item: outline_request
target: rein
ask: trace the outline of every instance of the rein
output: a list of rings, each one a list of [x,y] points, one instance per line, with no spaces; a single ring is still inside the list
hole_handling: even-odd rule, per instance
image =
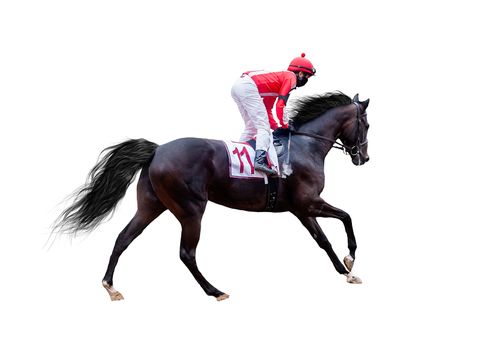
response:
[[[357,119],[357,140],[356,145],[351,146],[347,146],[341,142],[330,138],[318,135],[311,133],[300,132],[300,131],[290,129],[290,133],[297,135],[305,136],[324,141],[328,141],[333,143],[332,147],[338,149],[342,150],[345,154],[349,154],[355,156],[359,154],[361,147],[368,143],[368,139],[362,142],[360,140],[360,117],[366,116],[366,112],[360,115],[359,104],[356,102],[352,102],[355,104],[357,113],[356,117]]]
[[[290,130],[290,133],[297,135],[305,136],[320,140],[323,140],[332,142],[335,144],[331,147],[343,150],[345,150],[348,148],[343,144],[333,139],[327,137],[321,136],[315,134],[302,132],[294,130]]]

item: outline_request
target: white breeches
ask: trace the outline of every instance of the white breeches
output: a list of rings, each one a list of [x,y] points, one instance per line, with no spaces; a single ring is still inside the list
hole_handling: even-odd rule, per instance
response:
[[[240,137],[240,141],[247,141],[255,137],[256,139],[256,150],[262,150],[267,151],[272,141],[272,136],[267,111],[256,85],[252,79],[248,76],[245,76],[238,79],[234,84],[231,91],[232,98],[233,98],[237,105],[245,123],[245,128]]]

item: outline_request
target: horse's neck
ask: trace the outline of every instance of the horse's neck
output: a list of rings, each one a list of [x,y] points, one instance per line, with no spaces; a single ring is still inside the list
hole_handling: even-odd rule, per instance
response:
[[[344,106],[331,109],[321,116],[310,121],[300,126],[298,131],[319,136],[325,139],[325,142],[315,138],[311,139],[306,146],[311,148],[315,147],[322,160],[323,160],[331,149],[336,139],[341,135],[344,126],[349,117],[348,106]]]
[[[314,119],[301,126],[299,129],[300,132],[303,132],[317,135],[323,138],[335,141],[341,135],[346,124],[350,117],[350,113],[349,106],[343,106],[331,109],[321,116]],[[331,148],[331,144],[329,149]]]
[[[335,140],[341,134],[342,128],[344,124],[348,118],[348,114],[346,110],[345,106],[339,108],[334,108],[328,111],[323,115],[308,122],[300,127],[299,131],[311,133],[327,138]]]

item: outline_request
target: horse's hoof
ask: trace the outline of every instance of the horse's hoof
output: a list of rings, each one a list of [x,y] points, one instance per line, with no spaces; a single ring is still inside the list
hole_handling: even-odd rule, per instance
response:
[[[223,294],[217,297],[216,298],[217,301],[221,301],[229,298],[229,295],[227,294]]]
[[[362,284],[362,280],[358,277],[353,275],[350,273],[346,275],[347,277],[347,282],[351,284]]]
[[[111,301],[115,301],[124,300],[124,298],[122,294],[120,292],[113,288],[114,287],[107,282],[105,281],[102,282],[104,288],[105,288],[109,295],[111,299]]]
[[[343,261],[344,263],[344,264],[348,270],[348,271],[352,271],[352,270],[354,263],[354,258],[350,255],[346,256]]]
[[[115,301],[124,300],[124,298],[122,294],[120,292],[116,291],[117,292],[111,293],[113,294],[109,293],[111,300],[111,301]]]

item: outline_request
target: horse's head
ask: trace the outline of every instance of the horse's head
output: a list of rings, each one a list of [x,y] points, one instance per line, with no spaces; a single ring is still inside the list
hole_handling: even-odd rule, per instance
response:
[[[318,95],[305,97],[297,100],[292,108],[291,122],[295,129],[294,133],[300,135],[308,136],[316,139],[320,139],[330,141],[334,143],[334,147],[342,149],[352,157],[352,162],[356,165],[361,165],[368,161],[369,157],[367,151],[368,146],[367,137],[368,126],[366,110],[370,100],[363,101],[359,101],[358,94],[352,99],[346,95],[340,92],[334,92]],[[334,108],[343,106],[343,110]],[[336,141],[336,139],[340,139],[342,143]],[[332,109],[333,113],[329,113]]]
[[[343,132],[340,138],[344,145],[346,152],[351,156],[353,164],[357,165],[362,165],[369,160],[368,151],[367,153],[368,145],[367,134],[369,126],[367,119],[367,113],[366,111],[369,103],[369,99],[363,101],[359,101],[358,94],[353,99],[353,103],[355,106],[353,113],[345,127]]]

